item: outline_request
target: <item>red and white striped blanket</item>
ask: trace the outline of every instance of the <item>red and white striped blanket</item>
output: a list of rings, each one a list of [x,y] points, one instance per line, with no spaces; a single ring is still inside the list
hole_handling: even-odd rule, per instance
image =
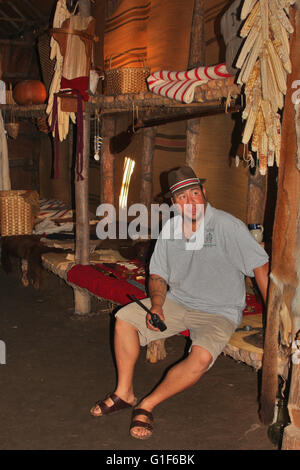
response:
[[[150,75],[147,79],[149,90],[156,94],[185,103],[191,103],[194,98],[194,93],[196,87],[211,80],[220,79],[231,77],[226,68],[225,62],[218,65],[194,68],[188,71],[177,72],[175,71],[157,71]]]

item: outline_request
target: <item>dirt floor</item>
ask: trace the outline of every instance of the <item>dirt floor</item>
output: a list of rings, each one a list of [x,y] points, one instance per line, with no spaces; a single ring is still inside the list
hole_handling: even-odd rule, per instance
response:
[[[1,303],[1,330],[0,339],[6,344],[6,364],[0,365],[1,383],[1,394],[0,409],[1,417],[0,446],[1,450],[134,450],[276,450],[267,435],[267,428],[258,419],[258,374],[248,366],[237,362],[228,357],[221,356],[197,385],[163,403],[154,412],[155,431],[152,439],[143,442],[129,437],[130,411],[102,418],[92,418],[88,412],[94,402],[114,390],[116,377],[112,351],[112,330],[113,316],[105,312],[83,319],[73,315],[73,293],[71,288],[52,274],[47,274],[45,285],[40,291],[22,286],[16,270],[7,276],[0,267]],[[136,368],[135,381],[135,394],[140,399],[157,384],[168,367],[182,358],[186,345],[185,336],[177,336],[167,341],[168,358],[157,364],[147,364],[145,357],[146,349],[142,349]],[[94,311],[101,305],[94,304]]]

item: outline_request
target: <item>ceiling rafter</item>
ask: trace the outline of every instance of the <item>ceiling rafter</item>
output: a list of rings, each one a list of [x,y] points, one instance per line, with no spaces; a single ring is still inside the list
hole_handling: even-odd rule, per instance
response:
[[[0,2],[0,22],[1,26],[0,31],[0,38],[15,38],[21,35],[26,31],[37,31],[41,28],[43,28],[48,25],[49,21],[50,9],[53,2],[48,0],[45,5],[44,1],[41,9],[34,4],[33,0],[4,0]],[[39,5],[42,2],[38,2]]]

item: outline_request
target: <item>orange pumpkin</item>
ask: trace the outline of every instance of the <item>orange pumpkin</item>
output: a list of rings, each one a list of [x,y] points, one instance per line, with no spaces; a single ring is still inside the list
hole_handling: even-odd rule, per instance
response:
[[[32,105],[41,104],[45,102],[47,95],[46,89],[44,85],[41,81],[37,80],[26,80],[18,83],[15,87],[13,91],[13,97],[16,103],[20,105]]]

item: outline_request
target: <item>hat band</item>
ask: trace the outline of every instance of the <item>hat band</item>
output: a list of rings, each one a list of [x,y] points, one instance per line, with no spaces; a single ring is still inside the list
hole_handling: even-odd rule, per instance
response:
[[[200,184],[200,182],[198,178],[191,178],[184,180],[171,186],[170,189],[171,192],[174,192],[179,189],[183,188],[192,184]]]

